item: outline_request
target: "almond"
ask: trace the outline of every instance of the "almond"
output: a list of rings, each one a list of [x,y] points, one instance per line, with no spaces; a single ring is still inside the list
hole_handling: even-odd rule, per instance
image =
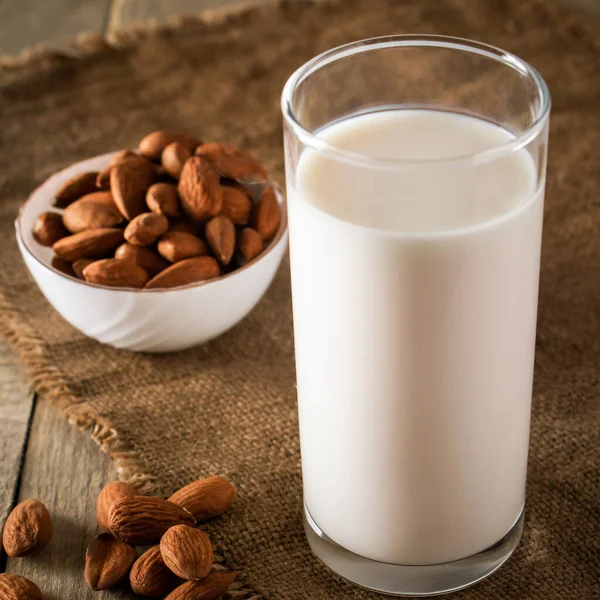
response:
[[[136,264],[146,271],[150,277],[152,277],[168,267],[170,263],[162,258],[156,251],[148,247],[138,246],[125,242],[115,252],[115,258],[121,260],[128,261]]]
[[[121,213],[126,219],[131,220],[146,210],[145,198],[147,189],[153,182],[156,174],[154,166],[147,160],[136,157],[136,159],[131,158],[126,159],[112,167],[110,171],[110,188],[116,205]]]
[[[206,225],[205,230],[205,236],[208,244],[219,262],[223,265],[229,264],[234,253],[236,240],[236,233],[234,225],[229,218],[224,215],[218,215],[210,220]]]
[[[97,522],[101,530],[105,532],[109,530],[108,521],[108,517],[111,507],[119,500],[126,498],[133,498],[136,494],[134,488],[123,482],[116,481],[110,483],[103,488],[98,497],[96,507],[96,514]]]
[[[45,506],[36,499],[28,499],[18,504],[11,512],[5,522],[2,538],[4,549],[7,555],[11,557],[18,557],[38,554],[45,548],[52,538],[53,530],[53,525],[51,517]]]
[[[57,208],[64,208],[77,199],[86,194],[96,191],[96,180],[99,172],[86,172],[75,175],[63,184],[56,194],[54,204]]]
[[[52,256],[51,266],[62,273],[69,276],[74,277],[76,276],[72,267],[70,263],[57,256]]]
[[[181,232],[188,233],[192,235],[198,236],[199,230],[200,229],[198,223],[185,220],[181,219],[170,221],[169,228],[168,232]]]
[[[87,230],[61,239],[52,246],[55,253],[64,260],[72,262],[81,258],[103,258],[115,250],[123,241],[123,232],[121,229],[109,228],[100,228],[102,229]]]
[[[161,214],[169,218],[177,216],[179,212],[177,188],[173,184],[162,182],[151,185],[146,194],[146,203],[149,209],[154,213]]]
[[[87,549],[84,573],[84,579],[91,589],[97,591],[112,588],[128,574],[137,557],[137,553],[134,547],[116,540],[109,534],[104,533],[97,536]]]
[[[146,271],[135,263],[116,259],[102,259],[93,262],[83,269],[83,274],[86,281],[97,284],[112,287],[135,288],[142,289],[147,282],[149,277]]]
[[[197,521],[202,521],[220,515],[232,505],[235,497],[235,488],[233,484],[229,482],[221,476],[214,475],[206,478],[195,481],[182,488],[173,494],[168,500],[186,509],[195,517]]]
[[[115,503],[109,511],[108,523],[110,532],[118,539],[126,543],[141,545],[155,544],[167,530],[174,525],[183,524],[195,525],[195,519],[188,511],[177,505],[159,498],[138,496],[133,498],[123,498]]]
[[[185,525],[177,525],[167,530],[160,540],[160,552],[167,567],[178,576],[188,580],[199,580],[205,578],[209,573],[213,564],[213,549],[209,538],[206,533]]]
[[[83,270],[90,264],[94,262],[94,259],[80,259],[76,261],[75,260],[71,266],[73,272],[78,279],[85,280],[85,278],[83,274]]]
[[[178,142],[172,142],[164,148],[161,157],[161,163],[167,173],[176,179],[179,179],[184,164],[191,156],[191,151]]]
[[[263,251],[263,242],[261,237],[256,230],[248,227],[240,231],[237,237],[236,260],[240,266],[244,265],[251,261]]]
[[[208,255],[208,250],[206,244],[199,238],[188,233],[175,231],[169,231],[160,238],[158,245],[158,251],[160,255],[172,263],[178,262],[187,258],[197,256]]]
[[[90,194],[86,194],[68,206],[63,213],[63,222],[65,227],[72,233],[77,233],[88,229],[107,228],[115,227],[119,225],[123,222],[123,217],[119,211],[114,201],[110,192],[102,191],[97,191]]]
[[[220,269],[218,263],[214,258],[207,256],[202,256],[185,259],[172,265],[151,279],[146,285],[146,289],[172,288],[212,279],[220,275]]]
[[[181,585],[165,598],[165,600],[215,600],[225,594],[233,582],[236,576],[236,572],[226,572],[222,571],[210,573],[205,579],[198,581],[189,581]]]
[[[37,242],[44,246],[51,246],[60,239],[69,235],[69,233],[65,228],[62,221],[62,216],[58,213],[48,211],[39,215],[34,225],[33,234]]]
[[[234,225],[243,225],[248,223],[252,207],[252,202],[246,193],[240,187],[227,186],[223,186],[222,190],[223,198],[221,213],[229,218]]]
[[[167,219],[164,215],[151,212],[147,213],[143,213],[134,218],[127,226],[124,232],[124,236],[127,241],[135,245],[142,246],[146,246],[151,244],[155,241],[168,230],[169,224]]]
[[[219,175],[211,163],[201,157],[192,157],[185,164],[180,177],[178,188],[182,206],[185,213],[196,221],[201,222],[219,213],[222,205],[222,190]]]
[[[96,186],[101,189],[106,190],[110,190],[110,172],[113,166],[132,158],[142,158],[131,150],[126,149],[118,152],[113,158],[107,167],[98,173],[96,180]]]
[[[0,573],[0,598],[3,600],[43,600],[43,596],[37,585],[24,577],[11,573]]]
[[[258,202],[254,207],[251,219],[252,227],[258,231],[263,241],[268,242],[274,237],[278,230],[281,218],[281,211],[273,186],[267,186],[263,192]]]
[[[266,180],[267,174],[264,168],[254,157],[245,151],[231,144],[221,143],[209,143],[201,146],[196,149],[195,154],[205,158],[215,165],[215,167],[220,174],[227,178],[244,182],[254,182]]]
[[[165,564],[160,551],[160,545],[152,546],[137,559],[132,568],[129,577],[131,588],[135,594],[148,597],[156,597],[163,596],[173,590],[176,586],[179,580],[169,569]]]
[[[159,160],[164,149],[173,142],[177,142],[183,146],[191,153],[198,146],[203,142],[194,137],[179,133],[163,131],[155,131],[145,136],[140,142],[138,146],[138,151],[144,156],[152,160]]]

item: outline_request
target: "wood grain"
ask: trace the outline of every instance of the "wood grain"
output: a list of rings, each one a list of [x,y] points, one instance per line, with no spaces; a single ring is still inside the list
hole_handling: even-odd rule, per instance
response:
[[[16,355],[6,342],[0,341],[0,485],[0,531],[11,507],[18,483],[20,466],[25,447],[29,421],[33,405],[33,394],[23,371],[19,365]]]
[[[101,33],[105,30],[112,0],[2,0],[0,4],[0,55],[17,54],[23,49],[41,42],[59,47],[76,36],[81,32],[90,31]]]
[[[54,534],[52,542],[39,556],[30,558],[8,559],[6,571],[20,574],[34,581],[44,593],[45,600],[86,599],[124,599],[135,597],[123,591],[91,592],[83,581],[83,567],[86,547],[97,532],[95,517],[95,503],[101,488],[109,481],[116,479],[116,472],[109,460],[98,448],[86,433],[81,432],[64,420],[53,406],[41,399],[37,403],[32,423],[26,459],[23,468],[19,500],[34,497],[45,503],[54,520]]]

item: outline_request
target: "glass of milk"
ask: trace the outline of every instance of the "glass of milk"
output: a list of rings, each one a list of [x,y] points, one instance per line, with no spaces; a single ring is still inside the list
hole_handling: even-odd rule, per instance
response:
[[[283,98],[294,326],[306,534],[312,550],[331,570],[367,588],[391,594],[417,596],[448,592],[473,584],[497,570],[516,548],[523,527],[550,97],[544,81],[530,65],[508,52],[476,42],[436,36],[396,36],[362,41],[328,51],[298,69],[285,86]]]

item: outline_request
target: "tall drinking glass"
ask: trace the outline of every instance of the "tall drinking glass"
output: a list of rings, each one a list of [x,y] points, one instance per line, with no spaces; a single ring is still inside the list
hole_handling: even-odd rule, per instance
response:
[[[312,550],[330,569],[365,587],[398,595],[427,595],[459,589],[488,576],[512,554],[522,532],[533,372],[539,268],[550,99],[545,82],[532,67],[512,54],[480,43],[436,36],[398,36],[362,41],[334,49],[311,60],[292,75],[283,92],[293,306],[306,533]]]

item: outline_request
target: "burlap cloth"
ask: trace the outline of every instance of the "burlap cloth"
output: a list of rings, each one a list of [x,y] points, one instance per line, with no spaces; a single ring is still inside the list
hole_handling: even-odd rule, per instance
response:
[[[239,499],[232,510],[210,527],[226,566],[239,570],[243,586],[237,594],[268,598],[316,600],[375,597],[333,576],[310,554],[301,529],[301,482],[297,428],[288,266],[286,262],[264,300],[243,323],[213,343],[180,353],[155,356],[118,351],[85,338],[55,314],[27,274],[14,241],[13,222],[18,207],[34,186],[58,169],[85,157],[131,145],[148,131],[162,128],[195,131],[205,139],[231,141],[248,147],[265,161],[279,180],[283,180],[282,135],[278,98],[286,78],[297,66],[323,50],[358,38],[402,32],[443,33],[482,40],[512,50],[534,64],[550,84],[553,100],[526,524],[523,540],[513,558],[496,574],[476,587],[453,595],[458,599],[585,599],[598,593],[599,543],[598,398],[600,394],[600,172],[597,158],[600,146],[600,52],[591,30],[561,17],[543,3],[521,0],[470,0],[436,1],[347,0],[327,5],[285,5],[196,22],[178,22],[159,30],[148,28],[115,35],[105,42],[90,36],[73,45],[70,56],[38,51],[14,60],[3,59],[0,70],[0,211],[2,243],[0,270],[1,327],[16,346],[39,391],[56,403],[71,422],[88,431],[119,465],[121,477],[147,491],[167,493],[198,476],[220,472],[238,484]]]

